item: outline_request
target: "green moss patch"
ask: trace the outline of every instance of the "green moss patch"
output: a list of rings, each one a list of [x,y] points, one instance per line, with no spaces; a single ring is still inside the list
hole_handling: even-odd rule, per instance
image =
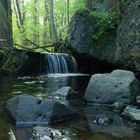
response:
[[[25,52],[23,51],[21,51],[14,49],[11,50],[7,50],[9,51],[5,52],[3,60],[3,65],[2,63],[1,71],[3,71],[7,73],[15,73],[19,71],[19,69],[20,71],[24,63],[28,58],[26,54],[26,50]]]

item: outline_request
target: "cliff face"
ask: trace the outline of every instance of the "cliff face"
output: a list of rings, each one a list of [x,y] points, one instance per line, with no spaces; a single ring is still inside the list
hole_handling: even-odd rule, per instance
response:
[[[0,47],[12,47],[12,22],[11,18],[12,14],[11,7],[11,1],[9,0],[0,0],[0,20],[1,18],[0,23]]]
[[[122,19],[117,29],[117,38],[116,43],[115,62],[116,62],[120,61],[125,67],[130,67],[135,69],[139,71],[140,71],[140,1],[138,0],[129,0],[125,3],[121,3],[124,5],[121,7],[124,7],[122,15]]]
[[[70,25],[70,28],[67,41],[68,46],[79,54],[84,54],[92,56],[94,60],[95,59],[100,60],[120,67],[126,69],[132,69],[138,71],[140,71],[140,13],[140,1],[138,0],[99,0],[97,1],[87,0],[87,8],[90,10],[84,10],[77,13],[73,18]],[[106,19],[100,17],[105,13],[109,15]],[[110,14],[114,13],[118,16],[115,17]],[[92,13],[100,14],[96,15]],[[100,32],[100,36],[96,36],[99,34]]]

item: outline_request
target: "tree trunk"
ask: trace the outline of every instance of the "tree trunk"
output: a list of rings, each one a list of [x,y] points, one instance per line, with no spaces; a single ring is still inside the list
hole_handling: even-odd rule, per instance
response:
[[[52,40],[53,42],[57,42],[58,40],[57,32],[56,29],[54,19],[54,0],[50,0],[50,4],[49,2],[50,6],[50,28]]]
[[[38,39],[37,26],[38,21],[37,10],[37,0],[34,0],[34,24],[33,37],[33,42],[36,44],[38,44]]]
[[[19,30],[20,34],[20,39],[21,43],[23,46],[26,45],[25,41],[26,37],[25,34],[25,30],[26,30],[24,26],[25,26],[25,13],[23,9],[24,9],[24,0],[21,1],[21,3],[19,3],[19,0],[15,0],[14,3],[14,9],[16,17],[17,22],[17,26]]]
[[[12,21],[11,17],[12,17],[11,5],[11,1],[9,0],[0,0],[0,47],[11,47],[13,46],[12,35]]]
[[[70,10],[69,12],[70,8],[70,0],[67,0],[67,21],[69,25],[70,17]]]
[[[43,45],[46,45],[47,43],[48,38],[47,29],[48,17],[49,9],[48,0],[45,0],[44,3],[45,12],[44,19],[44,24],[43,22],[44,26],[43,39]]]
[[[23,20],[22,12],[21,11],[20,7],[19,0],[15,0],[16,7],[19,21],[19,25],[22,26],[24,21]]]

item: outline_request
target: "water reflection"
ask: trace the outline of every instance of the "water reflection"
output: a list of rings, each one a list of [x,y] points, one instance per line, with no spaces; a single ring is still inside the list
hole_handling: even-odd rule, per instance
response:
[[[9,124],[7,122],[8,119],[4,111],[3,105],[0,105],[0,140],[10,140],[10,134],[9,136],[10,129]]]
[[[17,140],[29,140],[29,137],[31,137],[31,133],[33,128],[18,128],[13,125],[10,121],[7,114],[4,109],[4,103],[10,98],[14,96],[19,95],[23,93],[33,95],[39,98],[47,98],[51,93],[60,88],[66,86],[70,86],[76,91],[79,93],[79,97],[82,97],[84,93],[88,83],[90,76],[80,75],[41,75],[43,76],[25,77],[21,77],[17,78],[11,77],[4,77],[0,79],[0,140],[15,140],[15,136]],[[120,127],[116,127],[117,123],[114,125],[110,127],[104,127],[104,129],[102,129],[98,126],[96,126],[96,119],[99,114],[105,114],[105,113],[113,115],[118,116],[107,110],[109,109],[98,107],[92,107],[88,106],[88,107],[81,103],[82,102],[78,99],[70,102],[71,106],[75,108],[78,112],[77,116],[70,121],[66,121],[57,125],[52,127],[58,130],[67,130],[65,134],[65,140],[139,140],[140,136],[140,134],[135,131],[135,126],[125,123],[121,120],[122,125],[117,125]],[[76,136],[72,133],[70,132],[75,132]]]
[[[89,76],[85,75],[80,75],[79,73],[76,77],[76,74],[57,74],[51,75],[52,74],[48,75],[44,75],[35,77],[21,77],[17,80],[16,84],[13,84],[12,89],[12,93],[15,94],[27,93],[33,95],[34,95],[41,98],[47,98],[51,93],[60,88],[66,86],[70,86],[75,90],[82,94],[87,85],[88,79],[89,81]],[[78,85],[83,85],[81,86],[76,86]]]
[[[88,76],[84,76],[85,78],[81,75],[78,75],[78,76],[70,74],[71,75],[57,75],[57,73],[54,77],[54,75],[46,75],[30,77],[17,77],[19,78],[11,77],[1,77],[0,80],[0,140],[14,140],[16,136],[16,140],[28,140],[28,136],[29,132],[33,129],[29,128],[17,128],[11,124],[7,115],[7,114],[4,109],[4,103],[10,98],[17,95],[23,94],[28,94],[33,95],[39,98],[46,98],[54,91],[62,87],[67,86],[71,86],[74,90],[78,91],[79,95],[82,94],[85,89],[85,88],[87,85],[89,78]],[[69,134],[68,139],[72,140],[70,139],[77,140],[72,135],[70,135]],[[76,86],[79,85],[81,86]]]

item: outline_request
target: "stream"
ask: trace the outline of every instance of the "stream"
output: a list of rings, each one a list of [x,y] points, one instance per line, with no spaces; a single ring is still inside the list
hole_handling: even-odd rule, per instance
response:
[[[0,140],[15,140],[15,136],[17,140],[28,140],[28,138],[32,129],[31,127],[27,128],[19,128],[15,126],[5,110],[5,102],[9,99],[17,95],[23,94],[27,94],[35,96],[42,99],[48,98],[51,93],[60,88],[66,86],[71,86],[74,90],[78,92],[78,99],[71,100],[69,104],[78,112],[78,115],[72,119],[68,120],[52,126],[49,126],[57,130],[63,130],[63,136],[62,140],[139,140],[140,136],[139,130],[139,126],[126,120],[121,119],[120,124],[118,120],[115,124],[108,127],[102,126],[98,126],[95,121],[98,114],[102,114],[105,112],[118,116],[115,112],[111,112],[107,107],[102,107],[98,105],[96,106],[86,106],[82,98],[89,81],[91,75],[75,74],[47,74],[49,75],[44,75],[28,77],[1,77],[0,80]]]

